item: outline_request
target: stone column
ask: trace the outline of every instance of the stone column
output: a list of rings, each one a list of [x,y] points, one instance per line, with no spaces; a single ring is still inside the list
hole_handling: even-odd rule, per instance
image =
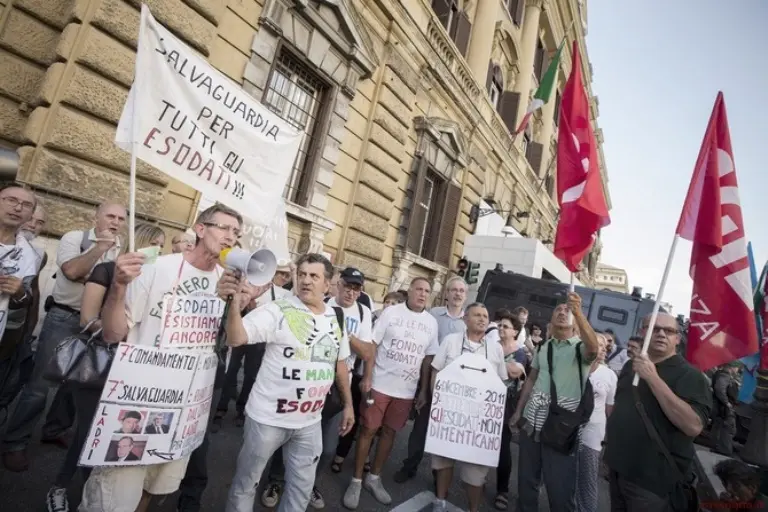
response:
[[[521,38],[521,53],[519,57],[520,71],[515,86],[514,91],[520,93],[517,120],[520,121],[527,110],[532,82],[533,67],[534,59],[537,43],[539,36],[539,24],[541,11],[543,0],[526,0]]]
[[[467,61],[472,72],[482,89],[484,89],[493,45],[496,23],[499,18],[499,2],[496,0],[478,0],[472,27],[469,47],[467,57]]]

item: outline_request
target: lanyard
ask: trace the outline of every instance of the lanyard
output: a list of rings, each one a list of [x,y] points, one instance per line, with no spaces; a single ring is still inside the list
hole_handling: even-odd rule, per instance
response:
[[[481,349],[479,348],[485,348],[485,358],[488,359],[487,342],[486,344],[485,336],[481,342],[481,346],[474,350],[473,351],[471,346],[470,346],[465,334],[463,341],[460,356],[465,352],[475,353]]]

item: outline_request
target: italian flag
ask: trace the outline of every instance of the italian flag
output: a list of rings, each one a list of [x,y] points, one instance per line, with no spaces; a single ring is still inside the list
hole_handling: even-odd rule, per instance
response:
[[[528,108],[528,109],[514,135],[516,136],[525,130],[534,112],[540,109],[549,102],[554,88],[561,55],[565,40],[564,39],[550,63]]]

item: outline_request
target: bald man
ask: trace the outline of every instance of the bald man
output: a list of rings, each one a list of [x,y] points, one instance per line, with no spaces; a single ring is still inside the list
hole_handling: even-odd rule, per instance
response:
[[[624,366],[619,376],[613,411],[608,420],[604,460],[610,471],[611,510],[687,510],[682,485],[691,483],[693,474],[694,440],[707,424],[712,406],[712,392],[705,376],[676,352],[682,334],[677,320],[671,315],[660,313],[654,326],[647,354],[638,354]],[[639,333],[644,337],[649,328],[649,319],[645,317]],[[639,386],[633,387],[633,380],[636,374],[640,376]],[[672,454],[674,465],[664,455],[665,450]],[[645,414],[641,414],[636,404],[638,400]],[[658,444],[654,429],[664,446]]]
[[[47,395],[50,383],[43,378],[43,373],[59,342],[65,338],[80,332],[80,310],[85,281],[97,264],[115,260],[120,252],[121,246],[119,234],[124,228],[127,212],[125,207],[115,203],[105,202],[96,209],[92,229],[71,231],[65,234],[59,242],[56,262],[60,270],[56,274],[52,295],[46,302],[46,314],[39,337],[34,369],[29,381],[20,395],[18,404],[9,422],[3,441],[3,463],[8,470],[18,472],[28,470],[27,446],[34,430],[45,408]],[[67,386],[63,386],[58,391],[49,411],[42,433],[42,442],[67,448],[66,432],[73,425],[75,408],[71,391]]]

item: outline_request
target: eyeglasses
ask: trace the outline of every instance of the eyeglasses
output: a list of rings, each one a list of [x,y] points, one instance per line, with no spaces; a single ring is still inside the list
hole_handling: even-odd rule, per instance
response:
[[[678,329],[670,327],[666,327],[655,325],[653,329],[653,333],[655,334],[663,331],[666,335],[671,336],[677,335],[681,332]],[[644,326],[644,330],[648,331],[648,326]]]
[[[27,210],[29,211],[35,209],[35,203],[27,201],[22,201],[15,197],[11,196],[2,197],[3,202],[12,208],[17,208],[20,204],[23,210]]]
[[[214,223],[203,223],[204,226],[210,227],[214,227],[224,231],[231,232],[238,240],[241,236],[241,230],[238,228],[230,225]]]

